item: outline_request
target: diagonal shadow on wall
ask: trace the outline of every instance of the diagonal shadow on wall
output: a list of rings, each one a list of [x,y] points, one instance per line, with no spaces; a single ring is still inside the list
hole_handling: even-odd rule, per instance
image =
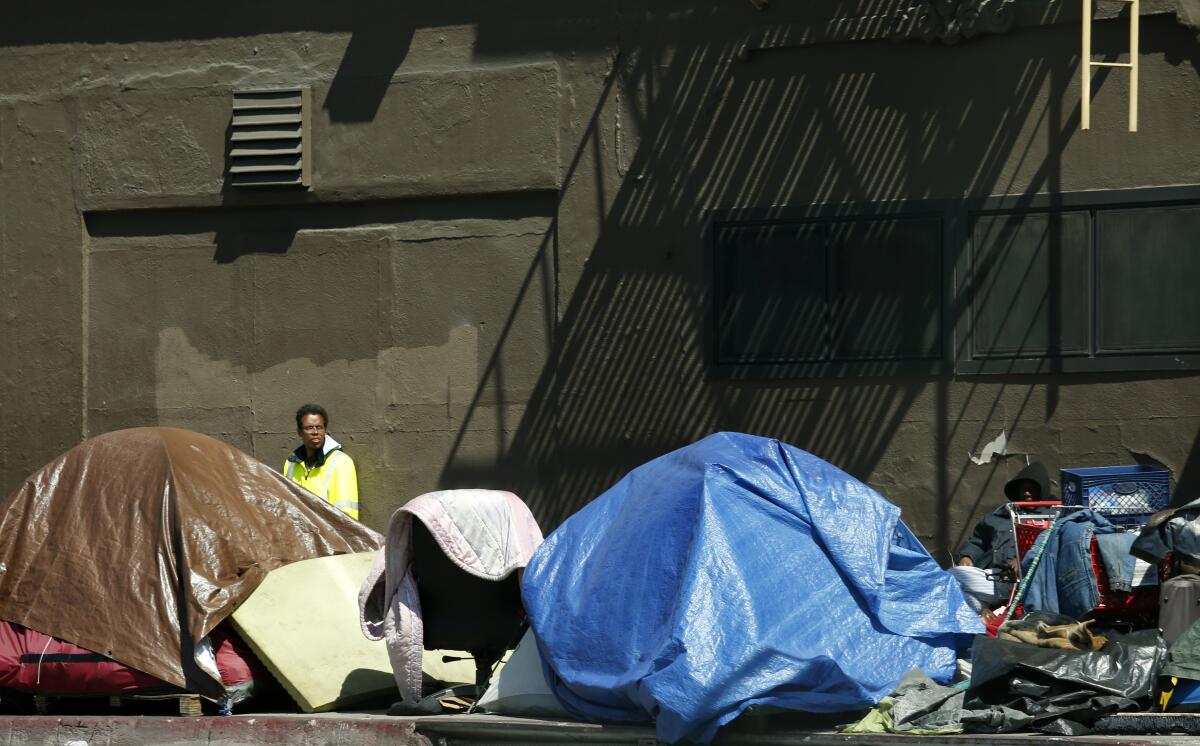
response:
[[[952,48],[884,43],[827,45],[766,52],[740,63],[736,41],[697,22],[649,15],[635,38],[626,38],[568,165],[557,219],[574,210],[594,209],[604,217],[593,246],[556,246],[565,293],[552,356],[519,423],[503,434],[503,456],[480,463],[457,447],[478,412],[473,404],[441,476],[444,487],[496,479],[523,494],[546,529],[553,527],[636,465],[715,430],[730,429],[774,436],[809,450],[882,488],[926,477],[929,488],[891,494],[939,557],[960,541],[969,524],[951,522],[951,503],[964,499],[968,515],[995,501],[1002,481],[1020,465],[995,463],[965,481],[965,452],[991,423],[1038,428],[1055,414],[1058,379],[1054,374],[955,381],[945,377],[904,377],[881,360],[862,378],[836,380],[720,381],[705,375],[702,326],[704,221],[710,209],[1060,191],[1062,154],[1078,130],[1076,55],[1064,50],[1062,28],[1022,29],[1018,37],[981,39]],[[886,338],[906,323],[889,298],[858,311],[867,338]],[[492,359],[475,400],[502,389],[503,371]],[[760,318],[763,329],[799,329],[803,320],[769,316]],[[1052,223],[1043,239],[1053,259],[1061,244],[1061,229]],[[655,39],[709,39],[666,50]],[[1057,324],[1056,298],[1048,298],[1047,324]],[[887,454],[899,442],[908,460]],[[950,311],[955,323],[965,310],[957,303]]]

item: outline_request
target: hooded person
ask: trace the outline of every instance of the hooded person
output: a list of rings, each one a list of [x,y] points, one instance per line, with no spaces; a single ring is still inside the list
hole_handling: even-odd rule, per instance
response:
[[[956,567],[951,569],[968,595],[968,601],[977,611],[1003,603],[1011,589],[1008,583],[996,582],[995,576],[1015,567],[1017,553],[1011,518],[1006,503],[983,517],[955,554]],[[1032,462],[1005,484],[1004,492],[1008,502],[1055,501],[1046,467],[1039,462]],[[1023,512],[1052,514],[1053,508],[1033,508]]]

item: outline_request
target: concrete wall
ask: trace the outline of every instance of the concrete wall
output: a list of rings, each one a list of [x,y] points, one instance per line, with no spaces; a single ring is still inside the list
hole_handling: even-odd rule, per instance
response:
[[[118,19],[87,3],[29,11],[0,31],[0,407],[9,422],[0,442],[0,485],[5,491],[54,455],[89,435],[138,424],[176,425],[211,433],[275,465],[294,445],[293,410],[310,399],[330,408],[333,431],[359,463],[365,521],[378,529],[404,500],[441,486],[513,488],[549,529],[637,463],[722,428],[776,436],[821,455],[874,485],[902,507],[909,525],[943,558],[1025,461],[1019,454],[977,467],[966,456],[1005,430],[1012,450],[1058,467],[1154,460],[1173,468],[1183,498],[1200,494],[1200,376],[1182,373],[723,381],[706,376],[701,346],[703,222],[712,208],[1071,191],[1200,183],[1200,41],[1162,5],[1142,19],[1141,132],[1124,131],[1125,78],[1101,75],[1090,133],[1079,132],[1078,29],[1073,3],[1027,9],[1013,30],[952,45],[872,39],[871,22],[889,3],[776,2],[760,13],[748,2],[644,6],[640,3],[358,4],[347,11],[324,3],[209,4],[166,19],[151,6],[128,8]],[[308,85],[314,93],[312,190],[238,191],[224,181],[230,93],[233,88]],[[1121,47],[1125,19],[1097,22],[1097,53]],[[764,34],[794,41],[742,57],[741,47]],[[857,18],[861,33],[830,32],[835,18]]]

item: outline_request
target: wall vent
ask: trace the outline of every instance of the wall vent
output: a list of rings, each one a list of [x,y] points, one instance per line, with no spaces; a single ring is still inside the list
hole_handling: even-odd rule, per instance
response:
[[[274,186],[309,186],[311,182],[310,121],[310,90],[306,88],[233,91],[229,177],[233,185],[243,187]]]

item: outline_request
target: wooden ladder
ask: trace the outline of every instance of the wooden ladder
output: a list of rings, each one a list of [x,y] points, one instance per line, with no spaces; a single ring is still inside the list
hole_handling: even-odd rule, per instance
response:
[[[1130,72],[1128,121],[1130,132],[1137,132],[1139,29],[1140,0],[1116,0],[1129,6],[1130,16],[1129,45],[1130,49],[1129,63],[1092,61],[1091,31],[1093,18],[1092,7],[1093,0],[1082,0],[1082,29],[1081,86],[1082,101],[1081,114],[1081,130],[1090,130],[1091,72],[1093,67],[1127,68]]]

